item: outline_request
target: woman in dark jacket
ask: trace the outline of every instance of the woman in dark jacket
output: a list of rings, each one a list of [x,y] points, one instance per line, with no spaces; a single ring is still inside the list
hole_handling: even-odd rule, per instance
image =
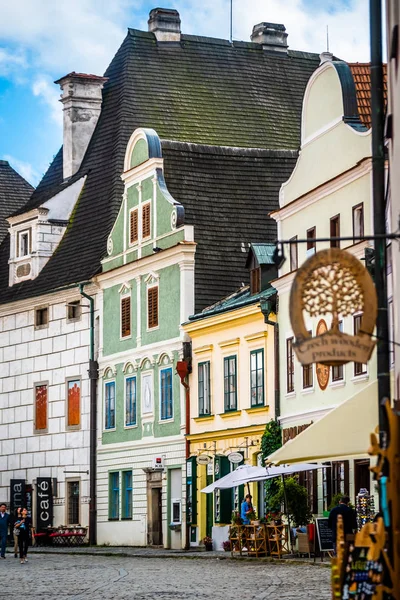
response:
[[[21,517],[17,520],[15,524],[15,528],[19,530],[18,539],[19,550],[20,554],[20,559],[22,565],[27,561],[27,557],[29,541],[30,531],[32,527],[31,520],[28,516],[28,512],[26,508],[22,508]]]

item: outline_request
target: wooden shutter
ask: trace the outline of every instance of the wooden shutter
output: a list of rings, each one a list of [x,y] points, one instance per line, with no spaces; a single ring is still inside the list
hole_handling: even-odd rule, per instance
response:
[[[150,207],[150,203],[148,203],[142,206],[142,237],[145,238],[150,236],[151,234]]]
[[[138,240],[138,210],[136,209],[131,211],[130,216],[130,243],[132,244]]]
[[[68,384],[68,426],[80,426],[80,381],[69,381]]]
[[[35,426],[36,430],[43,430],[47,429],[47,385],[39,385],[35,387]]]
[[[131,333],[131,302],[130,297],[126,297],[121,300],[121,337],[128,337]]]
[[[158,327],[158,287],[153,287],[148,289],[148,328]]]

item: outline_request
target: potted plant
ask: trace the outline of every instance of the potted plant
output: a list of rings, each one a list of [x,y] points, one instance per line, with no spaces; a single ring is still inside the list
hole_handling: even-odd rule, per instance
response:
[[[247,517],[251,523],[255,525],[259,525],[260,523],[258,519],[257,521],[257,516],[254,510],[247,512]]]
[[[206,551],[212,551],[213,549],[213,541],[211,537],[207,536],[205,536],[202,541],[203,541]]]
[[[232,511],[231,520],[231,524],[234,525],[240,525],[242,524],[242,520],[240,516],[240,513],[236,511]]]
[[[231,549],[231,544],[230,540],[225,540],[227,541],[223,541],[222,544],[223,549],[225,552],[229,552]]]

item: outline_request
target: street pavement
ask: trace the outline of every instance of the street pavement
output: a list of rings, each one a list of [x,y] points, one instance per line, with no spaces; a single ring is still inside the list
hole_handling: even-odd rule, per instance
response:
[[[0,560],[0,597],[9,600],[19,599],[64,600],[175,600],[183,599],[224,600],[231,598],[242,598],[249,600],[330,600],[330,569],[325,566],[309,563],[272,562],[226,559],[213,555],[209,557],[166,557],[161,555],[129,556],[93,554],[41,553],[35,549],[28,557],[28,563],[22,565],[8,552],[6,560]]]

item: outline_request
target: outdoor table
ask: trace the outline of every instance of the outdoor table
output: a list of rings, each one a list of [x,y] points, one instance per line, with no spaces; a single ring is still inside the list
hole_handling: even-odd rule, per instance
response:
[[[279,558],[281,558],[283,554],[289,554],[289,533],[288,526],[283,524],[279,525],[268,524],[267,527],[268,537],[269,551],[271,556],[276,556]]]
[[[86,537],[87,532],[87,528],[61,528],[48,535],[53,545],[62,546],[79,546],[83,545]]]

